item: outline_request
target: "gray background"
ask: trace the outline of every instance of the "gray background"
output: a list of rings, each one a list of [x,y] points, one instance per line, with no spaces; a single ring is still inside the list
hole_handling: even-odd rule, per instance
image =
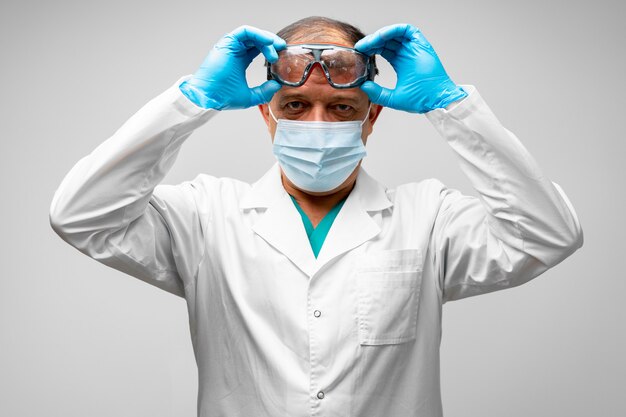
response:
[[[386,1],[374,3],[318,0],[302,2],[116,1],[1,1],[0,6],[0,82],[2,223],[0,298],[0,416],[195,416],[197,379],[184,301],[82,255],[55,235],[48,224],[48,210],[54,192],[69,168],[103,141],[148,100],[172,85],[180,76],[194,71],[218,37],[244,23],[274,31],[303,16],[317,14],[348,20],[369,33],[385,25],[405,21],[419,26],[438,52],[449,74],[457,83],[474,84],[506,127],[517,134],[551,179],[562,186],[576,208],[585,233],[585,246],[563,263],[523,287],[445,304],[442,350],[442,388],[446,416],[625,416],[623,397],[626,387],[624,281],[624,114],[624,5],[618,1]],[[475,194],[448,147],[423,116],[384,110],[370,139],[365,168],[388,186],[433,177],[469,194]],[[269,136],[256,109],[220,113],[187,141],[165,183],[175,184],[202,172],[254,181],[273,163]],[[253,84],[264,79],[260,61],[248,72]],[[388,65],[382,65],[383,83],[395,82]]]

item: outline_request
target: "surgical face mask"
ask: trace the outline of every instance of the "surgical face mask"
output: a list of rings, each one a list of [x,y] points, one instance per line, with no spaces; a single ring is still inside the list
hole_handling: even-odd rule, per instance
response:
[[[371,105],[364,120],[338,122],[289,120],[276,118],[268,104],[270,114],[277,124],[273,145],[273,151],[284,173],[290,181],[300,189],[311,192],[326,192],[334,189],[341,185],[352,173],[362,158],[366,156],[366,151],[362,141],[362,126],[369,116]]]

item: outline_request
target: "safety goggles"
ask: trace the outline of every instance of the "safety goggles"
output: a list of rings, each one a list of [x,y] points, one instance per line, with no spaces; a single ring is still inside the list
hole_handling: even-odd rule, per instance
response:
[[[273,79],[286,86],[298,87],[304,84],[308,78],[315,64],[319,64],[331,86],[340,89],[357,87],[367,80],[373,80],[378,71],[375,64],[374,56],[370,57],[352,48],[333,44],[290,44],[284,49],[278,52],[278,60],[273,63],[266,62],[268,79]]]

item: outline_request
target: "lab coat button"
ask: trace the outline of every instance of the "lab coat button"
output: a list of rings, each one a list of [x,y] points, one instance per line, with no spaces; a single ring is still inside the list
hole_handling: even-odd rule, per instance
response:
[[[315,310],[314,312],[314,316],[316,317],[320,317],[321,313],[319,310]]]
[[[317,394],[317,398],[319,399],[323,399],[324,397],[324,393],[323,391],[319,391]]]

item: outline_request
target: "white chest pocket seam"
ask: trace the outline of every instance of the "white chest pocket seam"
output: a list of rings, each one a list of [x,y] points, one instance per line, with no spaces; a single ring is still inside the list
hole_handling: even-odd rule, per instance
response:
[[[390,250],[367,254],[367,258],[363,258],[356,272],[358,331],[360,345],[378,345],[403,343],[415,339],[417,331],[417,317],[422,277],[423,261],[421,251],[417,249],[405,249],[401,250]]]

